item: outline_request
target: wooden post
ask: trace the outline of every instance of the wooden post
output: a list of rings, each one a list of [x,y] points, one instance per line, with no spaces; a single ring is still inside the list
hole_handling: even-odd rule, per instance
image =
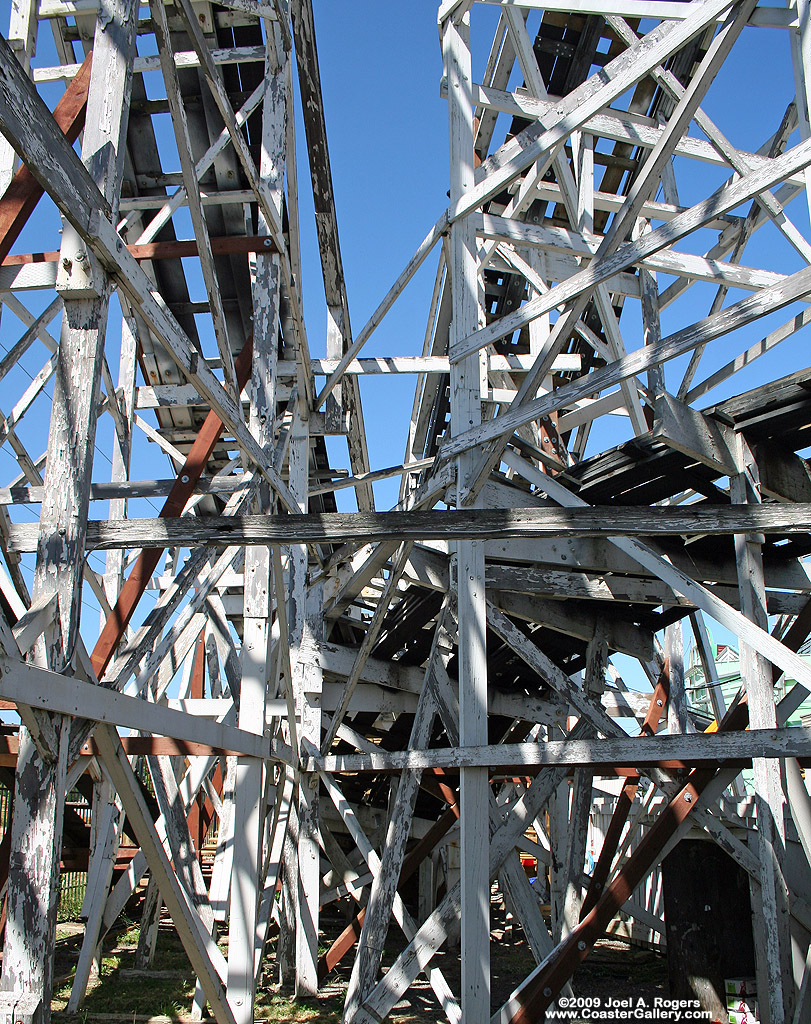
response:
[[[561,938],[565,938],[576,926],[579,920],[583,897],[582,887],[580,881],[584,867],[589,819],[592,808],[592,791],[593,775],[586,769],[577,769],[574,775],[564,866],[564,876],[566,886],[562,918]],[[607,645],[603,637],[598,636],[588,645],[584,684],[584,691],[598,699],[605,686],[605,675],[608,657]]]
[[[252,758],[238,759],[234,805],[234,856],[231,874],[228,969],[228,1000],[238,1024],[253,1022],[255,990],[254,948],[257,923],[261,851],[265,820],[264,794],[265,772],[262,763]],[[244,565],[242,675],[239,704],[239,727],[262,735],[265,727],[265,705],[269,682],[269,665],[272,579],[270,546],[247,546]],[[254,333],[250,412],[250,431],[268,453],[272,452],[277,397],[276,389],[279,325],[279,256],[257,254],[254,290]],[[286,128],[286,92],[287,70],[278,31],[268,30],[265,68],[268,84],[263,110],[263,139],[260,175],[268,187],[279,217],[282,209]],[[274,511],[269,488],[261,487],[256,505],[256,512]],[[259,231],[264,234],[269,228],[260,209]]]
[[[320,890],[319,803],[319,777],[317,773],[301,772],[299,785],[298,880],[298,909],[296,935],[296,997],[316,995],[318,990],[318,945]],[[320,653],[323,642],[324,627],[321,584],[309,588],[306,596],[304,630],[298,649],[294,680],[294,687],[301,725],[301,742],[307,741],[317,748],[321,739],[321,699],[322,681]]]
[[[108,296],[107,286],[84,247],[75,245],[77,236],[69,231],[63,239],[62,261],[65,308],[55,382],[45,481],[47,497],[42,506],[33,596],[35,601],[54,593],[59,596],[56,629],[38,655],[54,670],[70,672],[79,638],[79,617],[86,528]],[[16,778],[3,969],[3,986],[41,996],[43,1020],[49,1021],[62,827],[70,720],[54,718],[52,759],[43,762],[27,729],[22,728]],[[128,116],[137,16],[134,0],[113,0],[109,19],[97,22],[82,158],[92,177],[115,210],[118,201],[124,156],[123,140]]]
[[[488,1024],[490,1016],[490,873],[486,846],[481,838],[488,834],[490,790],[486,768],[462,769],[460,791],[462,1012],[466,1024]],[[487,686],[484,546],[478,541],[460,541],[456,547],[455,566],[458,607],[459,695],[459,741],[461,746],[487,744]],[[474,186],[474,138],[469,4],[464,4],[443,24],[443,51],[449,99],[451,206],[461,203]],[[451,228],[450,267],[453,312],[450,345],[473,333],[479,326],[479,281],[475,231],[471,218],[460,218]],[[465,432],[481,422],[479,358],[477,352],[451,366],[451,435]],[[477,462],[475,453],[465,453],[457,459],[456,503],[460,508],[471,485]]]
[[[801,138],[806,139],[811,138],[811,3],[807,0],[798,0],[797,12],[798,20],[798,29],[791,32],[791,41],[798,119]],[[805,170],[807,201],[811,210],[811,170]]]
[[[760,888],[750,887],[753,904],[762,908],[759,925],[755,927],[758,976],[766,984],[759,986],[761,1014],[767,1024],[783,1024],[792,1018],[794,997],[789,915],[788,889],[784,874],[787,804],[781,764],[775,760],[755,758],[753,764],[757,825],[757,846],[760,869]],[[735,534],[741,610],[752,621],[764,628],[768,626],[761,547],[762,537],[756,534]],[[777,722],[771,665],[741,637],[740,647],[741,675],[748,694],[750,728],[777,728]],[[743,437],[739,435],[739,473],[729,479],[732,501],[758,503],[761,499],[757,465]]]
[[[665,660],[668,666],[669,676],[669,697],[667,709],[668,732],[672,734],[694,732],[695,730],[689,718],[689,709],[684,681],[683,646],[682,623],[679,621],[668,626],[665,631]]]
[[[283,854],[282,885],[282,907],[277,958],[281,982],[286,985],[292,978],[294,986],[298,985],[297,959],[298,943],[297,933],[299,925],[298,902],[300,892],[299,877],[299,845],[300,823],[299,817],[300,795],[296,792],[291,804]],[[302,544],[289,548],[287,589],[288,597],[287,617],[291,666],[296,663],[298,650],[304,635],[307,563],[307,550]],[[303,511],[308,507],[309,437],[308,421],[302,418],[302,411],[300,403],[294,414],[289,451],[289,486]],[[300,693],[294,693],[296,706],[300,708]]]
[[[35,52],[37,33],[37,0],[12,0],[7,39],[13,48],[16,56],[26,73],[30,74],[30,62]],[[4,137],[0,137],[0,197],[5,192],[13,176],[17,156],[12,146]]]
[[[138,942],[135,955],[135,969],[144,970],[152,966],[157,946],[158,929],[162,902],[159,890],[155,879],[150,877],[145,895],[140,925]]]

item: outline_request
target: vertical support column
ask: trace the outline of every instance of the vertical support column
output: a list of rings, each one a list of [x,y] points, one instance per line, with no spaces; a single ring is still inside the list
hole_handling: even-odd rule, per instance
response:
[[[811,0],[797,0],[798,29],[791,30],[791,44],[795,82],[795,91],[800,137],[804,141],[811,137]],[[807,201],[811,210],[811,169],[806,168],[804,172],[806,181]]]
[[[327,359],[340,359],[344,352],[344,334],[343,313],[341,305],[330,305],[327,309],[326,353]],[[343,411],[342,402],[343,385],[339,383],[328,397],[325,407],[328,429],[340,432],[342,428]]]
[[[73,233],[63,235],[63,252],[74,270],[64,281],[66,298],[54,392],[33,596],[34,601],[56,592],[59,602],[58,617],[44,653],[52,670],[68,671],[78,639],[85,538],[109,288],[83,247],[77,250]],[[28,729],[21,729],[16,779],[8,894],[8,914],[3,961],[3,987],[39,995],[43,1020],[49,1020],[68,742],[70,719],[54,719],[54,744],[49,761],[41,760]],[[107,0],[97,23],[82,158],[116,214],[125,151],[120,141],[126,132],[138,7],[133,0]],[[80,269],[90,265],[90,275]]]
[[[583,888],[580,880],[583,873],[592,800],[593,773],[588,769],[575,769],[572,791],[571,806],[564,864],[566,889],[562,917],[561,938],[565,938],[578,925],[583,899]],[[598,635],[589,643],[584,683],[584,689],[598,701],[605,687],[605,675],[608,657],[608,646],[603,636]]]
[[[298,907],[296,941],[296,975],[295,992],[297,997],[318,994],[318,947],[320,883],[319,810],[319,774],[301,772],[299,784],[298,880]],[[318,749],[321,741],[321,701],[322,679],[320,649],[324,639],[322,587],[319,583],[307,593],[305,605],[305,622],[294,675],[294,687],[300,720],[300,735]]]
[[[231,879],[228,961],[228,999],[237,1024],[249,1024],[253,1019],[254,979],[253,955],[258,899],[260,855],[263,823],[263,765],[259,759],[240,757],[237,762],[234,808],[234,852]],[[246,549],[244,573],[244,626],[242,650],[242,681],[239,709],[239,728],[261,734],[264,728],[267,675],[267,655],[270,614],[270,552],[268,547],[251,546]]]
[[[646,346],[653,346],[661,342],[661,328],[657,279],[655,274],[646,268],[640,267],[639,271],[641,304],[644,342]],[[654,399],[665,390],[664,371],[661,365],[655,365],[647,371],[648,386]],[[640,225],[644,224],[644,230],[650,230],[649,223],[640,221]]]
[[[105,792],[111,804],[106,815],[94,807],[93,818],[100,823],[105,822],[106,834],[96,837],[96,844],[109,851],[101,881],[87,888],[83,917],[85,921],[85,932],[69,1001],[70,1012],[76,1012],[84,1000],[88,982],[99,954],[102,919],[108,897],[114,862],[123,822],[112,789],[106,783],[101,787],[96,786],[96,793]],[[134,317],[124,316],[122,320],[119,383],[120,404],[124,428],[122,433],[114,431],[111,477],[111,482],[120,482],[128,479],[129,473],[137,362],[137,325]],[[107,552],[103,584],[108,603],[114,608],[121,587],[124,562],[124,550],[111,550]],[[125,519],[127,510],[127,498],[110,500],[109,519]],[[107,614],[101,611],[101,629],[106,624]]]
[[[751,891],[754,906],[760,901],[762,912],[755,931],[758,957],[759,1003],[764,1024],[781,1024],[790,1019],[793,1000],[793,982],[788,895],[784,871],[786,832],[786,800],[781,761],[755,757],[753,765],[757,827],[757,844],[760,872],[760,892]],[[761,545],[762,535],[738,535],[735,540],[741,612],[763,629],[768,627]],[[741,673],[749,702],[749,721],[751,729],[777,729],[771,664],[748,645],[740,642]],[[760,503],[761,497],[757,465],[744,439],[740,436],[739,473],[730,479],[731,500],[736,503]]]
[[[238,758],[234,810],[234,854],[231,883],[228,965],[228,999],[237,1024],[252,1024],[255,992],[254,950],[260,889],[260,870],[264,824],[264,765],[255,758]],[[242,672],[239,708],[239,727],[260,734],[264,731],[269,662],[271,610],[271,552],[269,546],[249,546],[245,551],[244,582]],[[250,431],[267,452],[272,448],[275,416],[280,294],[280,267],[278,254],[257,254],[253,294],[254,328],[250,421]],[[260,171],[280,220],[283,201],[286,125],[286,57],[280,44],[278,28],[268,29],[265,73],[268,83],[263,106],[263,138]],[[258,513],[273,512],[270,490],[263,485],[256,503]],[[270,231],[259,208],[259,233]]]
[[[564,910],[567,887],[566,853],[571,793],[569,780],[565,778],[556,788],[548,806],[548,835],[550,847],[549,882],[551,931],[553,939],[556,943],[562,940],[564,925]],[[556,726],[549,726],[547,733],[548,739],[559,740],[563,738],[565,732]]]
[[[489,854],[483,838],[489,834],[489,785],[487,768],[463,768],[460,775],[462,1012],[466,1024],[488,1024],[490,1017],[490,953]],[[462,541],[457,545],[456,562],[458,606],[459,696],[460,746],[487,744],[487,688],[484,548],[480,541]],[[474,148],[469,4],[465,4],[443,24],[443,49],[449,101],[451,209],[474,185]],[[474,332],[479,324],[478,275],[475,229],[468,217],[453,223],[450,238],[451,259],[450,266],[453,312],[449,346]],[[451,366],[451,435],[456,436],[481,422],[478,354],[474,354]],[[475,481],[476,452],[462,454],[457,461],[457,508]]]
[[[688,705],[684,681],[683,644],[683,634],[681,620],[669,625],[665,631],[665,658],[669,673],[669,696],[667,710],[668,733],[673,734],[689,733],[695,731],[689,718]]]
[[[158,929],[162,902],[159,890],[155,879],[150,877],[148,882],[141,919],[138,942],[135,955],[135,967],[140,970],[144,970],[152,966],[156,950]]]
[[[7,40],[25,71],[29,72],[31,58],[35,55],[37,30],[37,21],[36,10],[38,5],[37,0],[12,0]],[[5,136],[0,136],[0,197],[5,192],[14,174],[17,155]]]
[[[298,882],[297,851],[299,826],[296,802],[296,791],[291,798],[287,827],[283,844],[281,874],[280,928],[276,952],[279,982],[284,989],[290,989],[295,970],[295,946]]]
[[[110,889],[123,821],[121,810],[114,791],[108,781],[104,780],[94,786],[92,817],[94,828],[84,901],[81,916],[85,922],[85,931],[68,1004],[69,1012],[75,1013],[84,1001],[89,978],[99,970],[101,959],[101,945],[100,938],[103,914]]]
[[[287,837],[284,845],[282,883],[282,916],[278,952],[280,979],[286,983],[297,961],[297,935],[299,923],[298,899],[299,895],[299,794],[294,794],[289,816]],[[301,544],[289,548],[288,571],[288,620],[290,659],[294,685],[301,679],[296,671],[304,634],[307,564],[307,548]],[[288,485],[303,512],[308,508],[309,442],[309,424],[302,414],[306,412],[300,399],[291,430]],[[301,707],[301,692],[294,687],[294,697],[297,713]],[[296,972],[294,985],[298,986],[298,976]]]
[[[115,432],[112,459],[111,482],[122,482],[129,478],[137,362],[136,352],[137,340],[137,323],[133,316],[125,316],[122,321],[121,345],[118,388],[122,397],[122,412],[126,428],[126,437],[123,441]],[[104,582],[105,595],[111,607],[115,607],[122,581],[124,558],[124,550],[109,550],[106,555]],[[125,519],[127,512],[127,498],[119,498],[110,500],[109,519]],[[107,615],[101,612],[101,630],[106,625]]]

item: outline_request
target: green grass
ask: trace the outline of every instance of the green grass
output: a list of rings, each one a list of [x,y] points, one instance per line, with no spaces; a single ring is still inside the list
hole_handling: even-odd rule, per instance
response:
[[[177,977],[128,977],[121,972],[135,967],[135,953],[139,932],[138,925],[130,923],[116,938],[116,946],[103,956],[100,976],[91,980],[82,1010],[76,1019],[82,1022],[96,1014],[109,1014],[120,1016],[123,1024],[135,1016],[167,1016],[174,1019],[186,1018],[190,1015],[194,993],[195,976],[175,931],[164,928],[160,930],[154,966],[155,970],[177,972]],[[319,1000],[295,1001],[274,991],[269,987],[263,987],[257,994],[255,1017],[259,1019],[297,1024],[340,1024],[342,997],[336,996]],[[75,961],[81,941],[81,932],[63,930],[57,941],[58,974],[62,977],[53,994],[52,1011],[58,1014],[66,1008],[75,971]],[[227,953],[227,942],[222,942],[220,948]]]
[[[57,912],[57,922],[60,923],[79,921],[81,910],[85,895],[86,885],[73,886],[69,889],[63,890],[60,896]]]

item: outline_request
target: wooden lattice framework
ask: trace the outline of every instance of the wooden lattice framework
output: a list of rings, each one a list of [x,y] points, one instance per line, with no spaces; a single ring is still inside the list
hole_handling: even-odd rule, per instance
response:
[[[382,1020],[422,972],[449,1022],[538,1022],[622,907],[661,927],[632,894],[688,829],[705,830],[750,876],[762,1017],[772,1024],[809,1019],[809,967],[792,970],[792,937],[807,965],[811,918],[805,888],[785,875],[785,847],[797,839],[811,861],[811,805],[798,764],[811,755],[811,730],[781,727],[811,689],[811,667],[799,653],[811,629],[809,549],[811,400],[808,368],[708,407],[702,399],[810,322],[811,250],[805,208],[811,159],[809,2],[759,7],[756,0],[503,0],[487,66],[472,68],[473,0],[444,0],[438,14],[450,132],[450,203],[367,324],[353,335],[339,244],[311,0],[15,0],[0,49],[0,300],[25,328],[0,361],[4,410],[0,434],[20,467],[1,494],[0,695],[23,721],[0,755],[14,792],[13,822],[0,854],[7,885],[3,988],[39,1001],[38,1017],[48,1021],[65,794],[83,777],[92,788],[93,831],[84,939],[69,1008],[80,1007],[98,945],[144,875],[149,877],[141,934],[146,956],[163,901],[198,976],[195,1011],[209,1005],[219,1024],[249,1024],[268,927],[278,917],[277,964],[299,994],[312,994],[337,962],[355,948],[344,1019],[359,1024]],[[739,150],[701,106],[743,32],[780,33],[797,82],[794,102],[766,127],[759,152]],[[301,97],[327,309],[326,351],[311,355],[302,313],[293,77]],[[402,464],[383,471],[369,465],[361,401],[364,375],[413,373],[417,382]],[[439,256],[423,352],[366,360],[361,350],[424,261]],[[490,1007],[490,885],[495,878],[539,965],[501,1008]],[[715,675],[705,616],[739,637],[745,696],[727,710]],[[681,624],[689,622],[709,686],[715,722],[701,722],[687,702],[682,671]],[[592,879],[581,874],[593,791],[617,776],[615,808]],[[58,252],[9,255],[41,197],[64,221]],[[551,930],[517,855],[532,824],[550,865]],[[318,961],[319,906],[343,895],[358,901],[358,917]],[[629,856],[612,863],[645,776],[659,808]],[[461,869],[434,906],[430,854],[455,834]],[[698,164],[727,179],[687,207],[679,201],[679,173]],[[176,476],[166,481],[132,475],[146,438],[168,453]],[[745,262],[764,224],[779,234],[786,263],[762,270]],[[431,955],[459,933],[462,988],[454,993]],[[738,773],[753,766],[755,812],[748,846],[731,827],[746,797]],[[617,652],[637,659],[653,692],[628,691],[608,659]],[[25,431],[53,387],[47,452],[37,458]],[[600,448],[603,416],[627,415],[634,440]],[[113,423],[112,472],[94,462],[99,415]],[[397,508],[375,512],[374,482],[388,476],[402,479]],[[381,951],[390,925],[405,933],[407,948],[381,978]],[[218,849],[209,883],[195,855],[213,817]],[[61,64],[47,68],[34,61],[37,36],[47,21]],[[44,345],[44,368],[14,395],[14,371]],[[349,474],[331,469],[324,437],[346,438]],[[417,870],[423,887],[416,921],[397,890]],[[700,357],[724,341],[733,356],[699,381]],[[113,872],[125,828],[139,847],[116,882]],[[104,610],[99,631],[80,615],[87,587]],[[28,289],[50,290],[53,299],[36,315],[25,305]],[[163,503],[158,519],[127,514],[142,497]],[[685,301],[703,281],[715,287],[708,309]],[[352,487],[358,512],[337,513],[335,492]],[[60,103],[47,105],[38,90],[63,81]],[[205,301],[191,301],[187,272],[204,285]],[[227,960],[213,941],[216,927],[229,931]],[[148,585],[159,592],[147,615],[138,606]],[[92,502],[109,501],[109,519],[91,519]],[[145,763],[155,798],[147,797],[139,773]],[[161,169],[168,146],[181,171]],[[107,323],[113,293],[123,315]],[[168,112],[174,137],[155,125]],[[756,344],[746,329],[765,320]],[[104,551],[103,573],[87,559]]]

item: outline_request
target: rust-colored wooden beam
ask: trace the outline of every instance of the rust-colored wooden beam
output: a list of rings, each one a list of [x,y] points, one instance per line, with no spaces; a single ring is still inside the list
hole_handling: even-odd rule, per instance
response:
[[[147,755],[166,756],[238,756],[238,752],[225,748],[213,747],[208,744],[181,740],[170,737],[152,736],[126,736],[121,738],[123,749],[128,756],[143,756]],[[16,767],[18,752],[18,739],[16,735],[0,735],[0,767]],[[83,746],[79,756],[92,757],[99,753],[91,737]],[[209,817],[213,810],[207,801]]]
[[[139,260],[151,260],[175,258],[195,257],[199,254],[197,240],[191,240],[167,240],[138,245],[134,244],[127,245],[130,254]],[[276,251],[270,236],[223,236],[210,239],[213,255],[235,255],[253,252],[263,252]],[[16,266],[55,262],[59,259],[59,251],[49,251],[8,255],[1,260],[3,266]]]
[[[0,262],[4,261],[43,194],[44,189],[24,164],[15,173],[0,201]],[[55,108],[53,115],[58,126],[70,143],[75,142],[84,126],[92,58],[92,50],[85,59],[78,73],[72,80]]]
[[[152,755],[157,756],[181,756],[185,757],[200,756],[239,756],[238,752],[225,748],[213,747],[208,744],[186,741],[168,737],[148,736],[131,736],[129,737],[120,737],[124,751],[129,756],[139,755],[144,756]],[[81,753],[95,756],[98,752],[92,737],[83,747]]]
[[[625,903],[660,855],[669,839],[695,806],[701,793],[715,776],[714,770],[701,768],[694,771],[685,784],[660,813],[656,821],[624,866],[587,915],[557,948],[525,981],[512,996],[520,1002],[508,1024],[535,1024],[544,1018],[546,1010],[603,933],[613,917]]]
[[[581,908],[580,920],[586,917],[597,901],[607,882],[615,853],[618,848],[624,826],[638,790],[639,776],[629,776],[624,783],[603,841],[603,845]],[[652,736],[656,734],[659,722],[669,697],[669,666],[665,661],[641,728],[641,735]]]
[[[613,917],[630,897],[637,886],[660,857],[663,850],[679,826],[696,806],[702,792],[721,770],[702,766],[693,770],[681,788],[660,813],[638,846],[588,913],[550,956],[529,975],[512,996],[518,1004],[507,1024],[532,1024],[543,1019],[545,1012],[602,935]],[[731,731],[745,729],[748,723],[748,705],[743,700],[729,709],[717,731]]]

